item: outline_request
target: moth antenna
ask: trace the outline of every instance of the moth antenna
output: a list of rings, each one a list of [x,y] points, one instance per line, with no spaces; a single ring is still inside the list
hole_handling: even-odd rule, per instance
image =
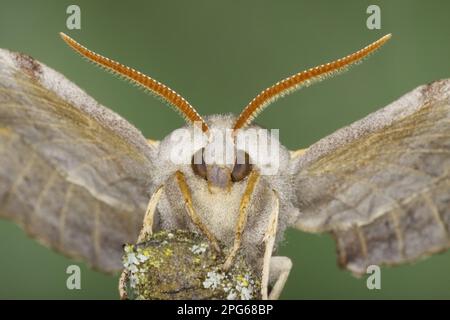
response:
[[[356,63],[360,62],[378,49],[391,38],[392,34],[388,34],[360,50],[337,60],[311,68],[293,75],[278,82],[272,86],[266,89],[256,96],[243,110],[235,122],[233,129],[236,130],[244,127],[251,123],[254,118],[270,104],[279,98],[311,84],[325,79],[335,74],[341,73]]]
[[[125,78],[133,83],[138,85],[145,89],[148,92],[167,103],[180,113],[187,122],[193,122],[191,123],[201,122],[202,130],[203,132],[207,132],[209,128],[206,123],[190,103],[172,89],[150,77],[134,69],[96,53],[88,49],[64,33],[60,32],[61,38],[75,51],[97,65],[105,69]]]

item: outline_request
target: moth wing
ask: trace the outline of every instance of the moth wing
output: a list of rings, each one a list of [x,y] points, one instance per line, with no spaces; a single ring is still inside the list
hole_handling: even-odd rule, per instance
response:
[[[384,108],[349,126],[341,129],[311,146],[307,151],[292,159],[293,171],[295,175],[297,206],[300,211],[295,224],[298,229],[313,232],[332,232],[337,242],[339,264],[357,274],[366,273],[366,267],[372,264],[392,265],[410,261],[450,248],[450,79],[418,87]]]
[[[23,227],[30,234],[44,244],[73,258],[81,258],[96,269],[111,272],[121,269],[122,244],[136,241],[149,196],[154,169],[153,165],[157,150],[154,144],[149,144],[138,130],[118,115],[99,104],[63,76],[28,56],[0,49],[0,216],[13,220]]]

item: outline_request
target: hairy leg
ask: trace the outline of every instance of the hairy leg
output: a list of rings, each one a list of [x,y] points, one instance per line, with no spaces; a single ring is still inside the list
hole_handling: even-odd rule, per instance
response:
[[[213,248],[218,252],[220,252],[220,248],[216,239],[214,235],[210,231],[207,227],[202,221],[199,215],[195,212],[190,191],[185,179],[184,175],[180,171],[176,171],[176,176],[179,188],[182,193],[185,203],[185,207],[188,214],[192,221],[198,228],[206,237],[209,241]]]
[[[143,226],[138,237],[137,243],[142,242],[146,237],[147,236],[152,234],[153,232],[153,228],[154,214],[164,186],[160,186],[152,195],[149,201],[144,218],[143,222]]]
[[[279,209],[279,201],[278,197],[274,191],[274,203],[265,235],[263,240],[265,244],[265,248],[263,260],[262,276],[261,283],[261,291],[262,299],[264,300],[268,299],[268,292],[269,278],[270,266],[272,255],[277,229]]]
[[[143,221],[143,226],[140,232],[136,243],[140,243],[149,235],[153,234],[153,228],[154,214],[159,200],[163,190],[164,186],[162,185],[154,192],[150,198]],[[126,284],[128,280],[129,275],[127,271],[123,270],[119,279],[119,291],[120,299],[123,300],[129,299],[128,298],[126,287]]]
[[[292,268],[292,262],[289,257],[275,256],[271,258],[270,265],[270,274],[269,281],[272,288],[268,297],[270,300],[274,300],[278,299],[282,292],[289,275],[290,271]]]
[[[232,248],[226,259],[224,264],[222,268],[226,271],[230,268],[233,261],[240,247],[242,239],[242,236],[247,220],[248,213],[247,208],[250,202],[251,197],[259,178],[259,173],[256,171],[252,171],[249,176],[246,188],[242,197],[240,205],[239,210],[238,220],[236,226],[234,243]]]

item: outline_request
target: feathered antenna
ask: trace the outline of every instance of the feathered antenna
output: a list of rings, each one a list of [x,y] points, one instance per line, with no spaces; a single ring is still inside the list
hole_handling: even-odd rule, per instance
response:
[[[236,130],[246,126],[266,107],[277,99],[286,95],[312,83],[320,81],[335,74],[343,72],[349,67],[361,61],[379,48],[392,37],[390,33],[362,49],[343,58],[300,72],[282,80],[258,94],[243,110],[235,122],[233,129]]]
[[[206,123],[190,103],[172,89],[148,76],[136,70],[113,60],[105,57],[90,50],[80,44],[65,34],[60,31],[60,35],[65,42],[74,50],[83,56],[96,64],[137,84],[175,108],[183,117],[186,121],[194,123],[197,122],[201,122],[202,129],[203,133],[208,131],[208,127]]]

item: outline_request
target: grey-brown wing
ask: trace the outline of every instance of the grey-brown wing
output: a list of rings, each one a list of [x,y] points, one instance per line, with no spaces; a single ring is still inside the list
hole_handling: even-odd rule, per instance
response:
[[[415,89],[386,107],[349,126],[338,131],[314,144],[302,155],[292,160],[293,169],[296,175],[296,187],[297,205],[300,213],[296,222],[296,228],[312,232],[332,232],[336,239],[340,264],[357,274],[365,273],[367,266],[373,264],[399,264],[450,248],[450,80],[442,80]]]
[[[148,199],[148,191],[151,186],[155,148],[151,147],[137,129],[116,114],[99,104],[63,76],[28,56],[0,49],[0,216],[14,220],[39,241],[71,257],[83,259],[93,267],[108,272],[112,272],[121,269],[122,244],[136,241]]]

